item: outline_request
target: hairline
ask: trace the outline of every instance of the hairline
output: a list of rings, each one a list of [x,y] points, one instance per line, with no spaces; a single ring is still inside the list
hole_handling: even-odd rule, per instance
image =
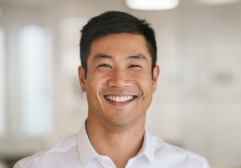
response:
[[[103,35],[101,35],[91,41],[90,45],[89,50],[86,54],[87,55],[86,58],[87,56],[86,63],[86,67],[84,67],[85,73],[85,78],[87,78],[87,72],[88,64],[87,66],[88,61],[92,48],[92,46],[93,42],[101,38],[109,35],[120,34],[125,33],[129,34],[140,35],[144,37],[146,45],[147,48],[151,58],[151,62],[152,76],[153,74],[153,70],[156,64],[156,61],[154,64],[153,59],[154,58],[156,57],[154,52],[153,50],[152,52],[153,48],[150,42],[148,42],[147,38],[142,34],[138,32],[127,32],[123,31],[123,32],[112,33],[108,33]]]

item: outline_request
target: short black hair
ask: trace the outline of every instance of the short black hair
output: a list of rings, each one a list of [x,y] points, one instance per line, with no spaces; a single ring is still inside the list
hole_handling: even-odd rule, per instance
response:
[[[149,50],[150,54],[152,58],[152,71],[154,67],[155,67],[157,58],[157,49],[154,30],[149,26],[151,25],[145,21],[147,20],[141,20],[128,13],[117,11],[109,11],[101,14],[95,17],[91,18],[81,31],[82,35],[81,34],[80,45],[80,53],[81,63],[85,71],[86,74],[87,72],[87,60],[91,51],[91,45],[93,41],[103,36],[111,34],[126,33],[135,34],[139,34],[144,36],[147,42],[147,46]]]

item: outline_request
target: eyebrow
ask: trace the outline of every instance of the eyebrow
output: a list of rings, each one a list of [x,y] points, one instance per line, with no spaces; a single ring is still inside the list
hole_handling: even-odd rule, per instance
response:
[[[132,59],[145,60],[146,62],[146,57],[142,55],[134,55],[132,56],[128,56],[127,60],[128,59]]]
[[[113,59],[113,57],[109,55],[103,54],[98,54],[94,56],[93,60],[97,60],[105,58],[103,59]],[[135,60],[143,60],[147,61],[145,56],[141,55],[130,55],[132,56],[128,56],[127,59],[133,60],[137,59]]]
[[[93,60],[96,60],[105,58],[109,59],[113,59],[113,57],[105,54],[98,54],[94,56]]]

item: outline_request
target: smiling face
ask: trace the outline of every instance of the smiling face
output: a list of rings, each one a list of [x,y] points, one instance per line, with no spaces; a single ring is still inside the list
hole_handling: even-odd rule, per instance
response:
[[[85,79],[85,73],[83,67],[79,67],[79,77],[82,91],[86,92],[88,103],[88,120],[90,119],[96,123],[100,123],[119,127],[127,126],[138,121],[145,122],[145,115],[152,99],[152,93],[156,91],[156,86],[159,73],[159,68],[157,65],[153,70],[153,77],[152,74],[151,62],[152,62],[145,38],[141,35],[125,33],[121,33],[119,34],[115,34],[107,35],[93,41],[90,54],[87,60],[87,75]]]

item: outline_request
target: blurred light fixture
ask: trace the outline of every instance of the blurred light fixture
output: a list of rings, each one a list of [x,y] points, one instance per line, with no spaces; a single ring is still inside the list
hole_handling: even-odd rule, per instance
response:
[[[197,3],[207,5],[222,5],[236,3],[240,1],[241,0],[196,0]]]
[[[142,10],[163,10],[175,8],[179,3],[179,0],[126,0],[126,2],[127,6],[133,9]]]

